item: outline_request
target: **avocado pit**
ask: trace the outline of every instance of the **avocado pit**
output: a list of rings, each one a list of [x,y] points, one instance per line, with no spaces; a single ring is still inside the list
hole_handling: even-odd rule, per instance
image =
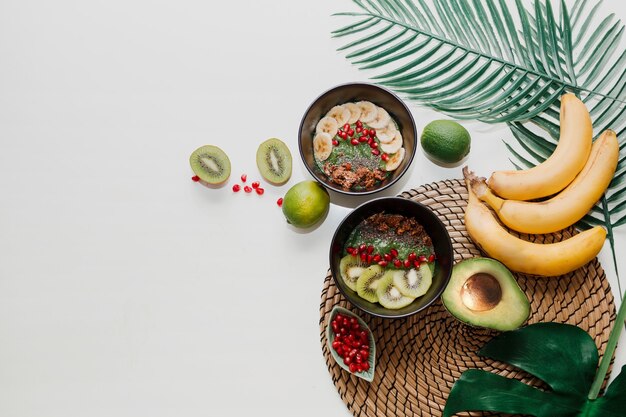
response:
[[[461,289],[461,298],[464,305],[470,310],[479,312],[491,310],[498,305],[502,298],[502,289],[498,280],[490,274],[480,272],[470,276],[465,282]]]

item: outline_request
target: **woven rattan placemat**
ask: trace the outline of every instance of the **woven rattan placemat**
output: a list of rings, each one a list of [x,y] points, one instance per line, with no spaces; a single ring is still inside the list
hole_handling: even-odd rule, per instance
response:
[[[329,272],[325,279],[321,297],[320,316],[320,332],[322,348],[331,377],[342,399],[355,416],[441,416],[446,399],[454,382],[467,368],[479,368],[540,385],[538,381],[523,372],[495,361],[478,357],[475,352],[497,333],[464,325],[452,317],[439,301],[420,313],[405,319],[388,320],[373,317],[350,306],[335,286]],[[560,322],[576,325],[587,331],[594,339],[601,352],[605,349],[611,326],[615,319],[615,308],[608,282],[599,261],[595,260],[574,272],[558,278],[537,278],[515,273],[520,285],[531,301],[531,316],[528,323],[545,322]],[[369,325],[375,336],[377,354],[374,381],[369,383],[341,369],[332,359],[326,340],[325,331],[331,311],[336,304],[348,308],[360,315]],[[446,226],[452,240],[456,261],[482,255],[467,236],[463,220],[468,191],[461,180],[448,180],[430,184],[402,193],[402,197],[412,199],[428,206],[439,216]],[[569,238],[574,229],[545,236],[533,236],[534,241],[550,242]],[[493,415],[495,414],[472,413],[468,415]]]

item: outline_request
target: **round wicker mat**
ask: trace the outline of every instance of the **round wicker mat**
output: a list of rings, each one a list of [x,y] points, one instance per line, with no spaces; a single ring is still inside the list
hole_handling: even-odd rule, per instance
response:
[[[334,284],[329,272],[324,282],[320,308],[320,332],[322,348],[331,377],[341,397],[354,416],[441,416],[448,395],[453,384],[465,369],[479,368],[522,380],[533,385],[541,385],[540,381],[519,370],[495,361],[478,357],[475,353],[497,333],[464,325],[452,317],[439,301],[420,313],[405,319],[388,320],[373,317],[354,308],[344,299]],[[601,352],[605,349],[611,326],[615,319],[615,308],[608,281],[598,261],[595,259],[583,268],[559,278],[538,278],[515,274],[519,284],[531,301],[531,316],[528,323],[545,322],[559,322],[577,325],[588,332],[594,339]],[[325,331],[330,313],[335,305],[340,305],[357,313],[368,323],[375,337],[377,354],[374,381],[369,383],[341,369],[332,359],[326,340]],[[413,199],[428,206],[437,213],[446,226],[452,240],[456,261],[482,255],[468,238],[463,220],[468,191],[460,180],[448,180],[427,185],[402,193],[401,197]],[[550,242],[565,239],[574,233],[573,229],[549,235],[532,237],[534,241]],[[495,415],[477,412],[463,415]],[[531,236],[521,235],[530,241]]]

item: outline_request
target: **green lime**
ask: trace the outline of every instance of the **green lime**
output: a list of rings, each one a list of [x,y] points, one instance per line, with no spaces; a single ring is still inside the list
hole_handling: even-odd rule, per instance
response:
[[[325,215],[329,208],[330,202],[330,197],[327,191],[317,181],[303,181],[289,188],[283,200],[282,211],[289,223],[298,228],[307,228],[313,226]]]
[[[421,145],[424,151],[433,161],[445,164],[452,164],[460,161],[470,152],[471,138],[469,132],[462,126],[458,123],[450,120],[435,120],[425,126],[421,138]]]

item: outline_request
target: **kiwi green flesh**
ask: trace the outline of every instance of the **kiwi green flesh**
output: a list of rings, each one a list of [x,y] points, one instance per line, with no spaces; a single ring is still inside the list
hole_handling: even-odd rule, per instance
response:
[[[288,147],[279,139],[274,138],[264,141],[258,148],[256,158],[258,169],[265,180],[276,185],[282,185],[288,181],[292,172],[292,157]]]
[[[340,273],[342,278],[344,282],[351,290],[356,291],[357,289],[356,284],[358,279],[368,266],[362,262],[359,258],[348,254],[340,260]]]
[[[377,289],[379,281],[385,272],[383,268],[378,265],[373,265],[364,270],[358,279],[356,285],[358,295],[362,298],[373,303],[378,302]]]
[[[231,171],[231,166],[230,161],[225,152],[218,147],[211,145],[205,145],[195,150],[190,157],[190,164],[193,171],[202,181],[211,184],[219,184],[223,183],[229,178]]]
[[[429,289],[432,283],[432,273],[428,264],[422,263],[419,269],[413,268],[406,270],[394,270],[394,284],[400,291],[404,295],[410,297],[415,297],[415,298],[423,296]]]
[[[384,307],[388,309],[400,309],[412,303],[415,299],[415,297],[410,297],[403,295],[398,287],[394,283],[394,276],[396,271],[392,270],[386,272],[379,281],[377,287],[377,295],[379,303]]]

